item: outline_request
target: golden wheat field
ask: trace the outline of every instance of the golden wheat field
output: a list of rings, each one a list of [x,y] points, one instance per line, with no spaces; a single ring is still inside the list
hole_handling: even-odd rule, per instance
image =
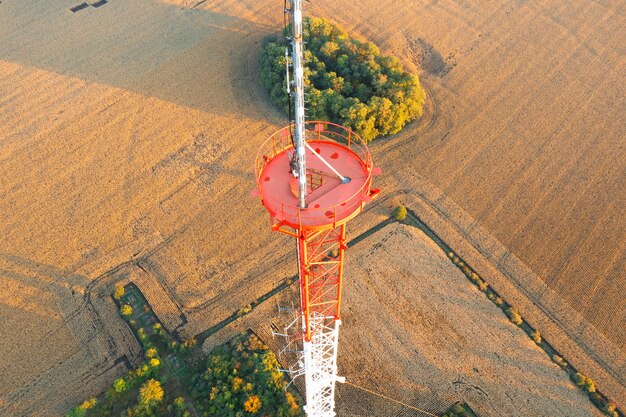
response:
[[[167,328],[188,338],[210,327],[295,273],[293,242],[269,231],[267,215],[249,192],[254,186],[253,163],[258,145],[287,121],[270,103],[257,80],[258,50],[263,37],[282,29],[282,1],[226,0],[110,0],[101,6],[70,11],[82,1],[1,0],[0,11],[0,195],[0,416],[56,417],[89,395],[96,395],[142,356],[140,349],[109,296],[115,282],[135,281]],[[304,12],[333,19],[355,35],[377,42],[383,52],[395,53],[409,69],[419,72],[430,96],[424,119],[395,136],[372,143],[373,156],[384,172],[377,182],[390,199],[375,204],[350,226],[352,235],[365,230],[388,214],[391,202],[406,202],[471,263],[499,273],[512,283],[510,293],[532,306],[547,300],[536,318],[554,326],[555,343],[603,387],[608,395],[623,406],[626,389],[626,263],[626,88],[623,78],[626,68],[626,4],[617,0],[587,2],[490,0],[479,5],[460,0],[407,1],[371,0],[343,2],[312,0]],[[541,365],[545,380],[555,383],[569,407],[576,408],[579,394]],[[353,296],[354,312],[364,309],[362,295],[378,289],[364,282]],[[419,366],[406,373],[406,390],[418,388]],[[522,351],[493,348],[502,356],[531,354],[527,345]],[[440,383],[456,368],[431,372]],[[385,323],[371,321],[371,332],[383,331]],[[391,262],[383,250],[371,262]],[[510,412],[516,402],[497,404]],[[597,342],[580,348],[579,338]],[[406,343],[420,343],[420,334]]]
[[[480,415],[585,417],[602,415],[572,383],[564,372],[516,326],[450,262],[447,256],[422,232],[413,227],[391,223],[351,247],[346,269],[349,273],[345,285],[338,364],[339,374],[346,377],[347,383],[337,385],[337,415],[345,417],[425,417],[417,409],[440,415],[456,401],[466,402]],[[292,287],[290,291],[283,291],[275,302],[265,304],[206,341],[205,350],[223,342],[239,332],[251,328],[277,352],[284,350],[284,338],[272,336],[272,331],[279,331],[293,319],[293,313],[283,308],[280,314],[275,306],[287,307],[298,302],[297,290]],[[288,353],[278,356],[285,367],[289,366],[296,358]],[[303,380],[296,378],[295,384],[303,388]]]
[[[341,416],[359,416],[420,415],[409,409],[387,401],[386,409],[380,409],[381,399],[362,388],[382,394],[439,415],[446,411],[438,405],[465,400],[480,416],[553,416],[582,417],[602,415],[581,392],[574,389],[566,374],[556,365],[518,328],[508,321],[507,317],[472,284],[422,232],[404,225],[391,225],[374,234],[370,242],[362,241],[355,247],[348,265],[351,275],[345,286],[345,303],[339,359],[339,366],[351,385],[340,385]]]

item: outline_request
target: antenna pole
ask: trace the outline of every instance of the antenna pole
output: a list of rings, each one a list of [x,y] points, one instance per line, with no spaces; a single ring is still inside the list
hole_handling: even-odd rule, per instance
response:
[[[295,132],[296,164],[296,169],[294,173],[298,179],[298,192],[299,208],[302,209],[306,208],[305,200],[307,191],[306,182],[306,164],[305,153],[306,151],[304,93],[303,47],[303,21],[301,4],[303,0],[290,0],[291,6],[290,10],[292,19],[292,52],[293,74],[293,93],[295,108],[295,124],[294,128]]]
[[[287,370],[293,378],[304,376],[306,404],[304,408],[307,417],[335,417],[335,390],[337,382],[344,382],[344,378],[338,376],[337,366],[344,256],[346,248],[346,224],[364,209],[365,205],[378,194],[379,190],[370,188],[374,169],[367,146],[358,135],[345,127],[326,121],[308,122],[315,134],[311,136],[311,144],[307,143],[305,123],[303,51],[303,29],[302,0],[288,0],[284,0],[284,24],[289,11],[292,30],[288,39],[291,43],[291,69],[286,65],[286,78],[290,112],[293,98],[294,120],[266,141],[259,151],[256,164],[257,190],[263,204],[270,214],[272,229],[296,238],[297,242],[300,307],[282,334],[286,338],[287,346],[281,353],[289,352],[290,360],[297,359]],[[314,206],[307,210],[307,154],[309,158],[310,172],[317,172],[324,177],[310,197],[324,196],[310,203]],[[289,54],[289,45],[285,46],[285,59]],[[319,171],[323,164],[330,172]],[[327,155],[333,160],[332,164],[323,157]],[[277,150],[277,139],[283,146]],[[348,190],[342,184],[352,183]],[[357,146],[358,153],[352,150],[351,146]],[[292,144],[286,145],[287,136]]]

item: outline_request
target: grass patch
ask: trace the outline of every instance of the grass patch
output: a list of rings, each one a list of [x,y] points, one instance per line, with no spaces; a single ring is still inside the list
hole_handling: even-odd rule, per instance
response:
[[[464,403],[456,403],[449,408],[441,417],[478,417],[476,413],[472,410],[468,404]]]

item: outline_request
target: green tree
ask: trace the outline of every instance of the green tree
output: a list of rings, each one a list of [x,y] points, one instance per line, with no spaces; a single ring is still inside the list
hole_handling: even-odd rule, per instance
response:
[[[363,42],[350,38],[345,30],[325,19],[310,18],[305,21],[305,88],[308,95],[308,117],[342,124],[352,128],[365,140],[371,140],[380,135],[389,135],[399,132],[407,123],[420,117],[426,96],[416,75],[408,73],[397,58],[380,54],[379,48],[371,42]],[[260,77],[273,102],[286,112],[288,105],[288,98],[286,91],[285,66],[289,59],[285,57],[285,51],[288,46],[284,36],[271,36],[264,41],[260,58]]]
[[[284,389],[287,385],[278,367],[278,363],[273,353],[256,336],[252,335],[237,339],[226,345],[215,349],[207,359],[205,372],[193,379],[192,397],[197,407],[208,417],[232,417],[252,415],[283,417],[301,417],[302,413],[294,395]]]
[[[125,378],[119,378],[114,381],[113,387],[116,393],[122,393],[126,391],[129,387],[127,382]]]

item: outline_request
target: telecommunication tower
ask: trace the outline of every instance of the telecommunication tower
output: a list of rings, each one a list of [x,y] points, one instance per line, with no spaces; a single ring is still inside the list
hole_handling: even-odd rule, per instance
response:
[[[335,384],[344,380],[337,375],[337,352],[340,321],[341,293],[347,222],[359,214],[379,191],[371,188],[372,176],[380,171],[373,166],[370,153],[365,143],[356,133],[345,127],[325,121],[305,121],[302,0],[290,0],[285,13],[289,13],[291,18],[291,72],[287,63],[287,90],[293,99],[294,121],[267,139],[258,151],[255,167],[257,186],[256,192],[270,215],[271,228],[296,238],[299,273],[300,303],[296,323],[297,331],[291,335],[300,357],[295,369],[291,369],[294,377],[303,375],[305,379],[306,401],[305,411],[308,417],[335,417],[334,404]]]

